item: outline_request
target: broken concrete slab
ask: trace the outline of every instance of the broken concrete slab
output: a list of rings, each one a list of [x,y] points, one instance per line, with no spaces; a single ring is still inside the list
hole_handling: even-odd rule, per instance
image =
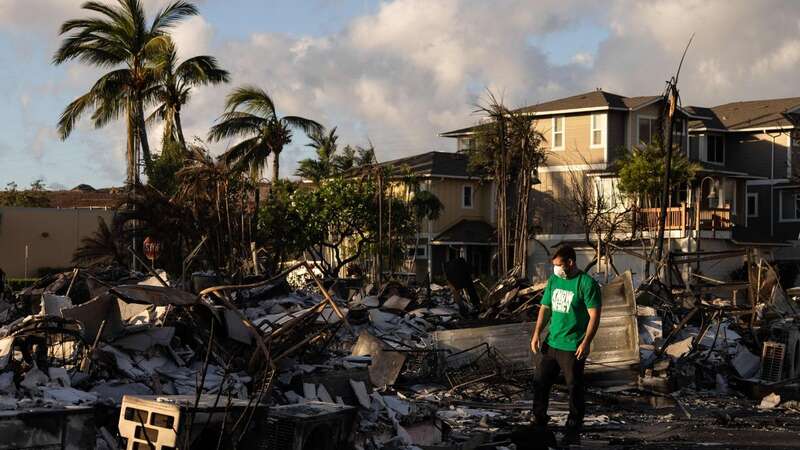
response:
[[[52,383],[53,382],[57,382],[60,386],[65,387],[71,387],[71,381],[66,369],[62,367],[49,367],[48,370],[48,375]]]
[[[398,295],[393,295],[384,302],[382,308],[389,310],[398,311],[405,311],[408,306],[412,301],[411,299],[402,297]]]
[[[62,405],[87,405],[95,403],[97,400],[97,395],[69,387],[49,387],[42,389],[44,399]]]
[[[244,324],[240,315],[235,311],[226,309],[223,314],[224,314],[225,324],[228,336],[230,338],[238,342],[249,345],[253,342],[253,338],[251,330]]]
[[[366,389],[366,385],[362,381],[358,381],[350,380],[350,385],[358,400],[360,406],[366,409],[370,409],[371,405],[370,397]]]
[[[376,386],[386,386],[394,384],[406,360],[406,355],[398,352],[384,350],[384,343],[366,331],[362,331],[356,343],[353,347],[352,352],[352,356],[365,356],[369,355],[371,358],[371,363],[368,369],[371,382]]]
[[[683,356],[689,353],[692,349],[692,343],[695,337],[689,336],[682,340],[673,343],[667,346],[665,350],[665,353],[674,359],[678,359]]]
[[[79,321],[83,325],[85,341],[92,342],[95,338],[100,330],[101,324],[105,321],[102,337],[105,339],[110,339],[117,335],[123,330],[124,326],[121,316],[118,300],[112,295],[106,294],[95,298],[85,303],[69,308],[65,308],[60,311],[63,317]]]
[[[120,405],[124,395],[153,395],[152,389],[140,382],[132,382],[125,380],[112,380],[94,386],[90,391],[96,394],[99,399],[110,400],[116,405]]]
[[[149,350],[155,345],[168,346],[175,334],[175,327],[153,327],[120,337],[113,341],[114,346],[128,350],[142,352]]]

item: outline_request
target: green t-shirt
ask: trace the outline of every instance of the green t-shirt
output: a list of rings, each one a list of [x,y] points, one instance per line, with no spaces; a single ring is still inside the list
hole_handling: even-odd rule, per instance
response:
[[[569,279],[563,279],[555,275],[550,276],[540,304],[547,306],[551,309],[551,317],[547,344],[556,349],[566,351],[576,351],[585,335],[589,321],[588,309],[601,307],[601,295],[600,288],[597,282],[583,271]]]

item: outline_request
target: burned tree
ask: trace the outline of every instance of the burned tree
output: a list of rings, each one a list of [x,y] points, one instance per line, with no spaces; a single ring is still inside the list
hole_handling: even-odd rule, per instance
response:
[[[562,208],[566,211],[573,211],[573,215],[580,225],[584,236],[584,242],[589,245],[595,245],[597,249],[595,256],[583,270],[587,271],[600,262],[602,256],[610,257],[611,247],[606,244],[623,240],[628,233],[632,232],[632,216],[634,209],[634,204],[618,193],[612,180],[610,186],[604,185],[602,175],[598,174],[593,176],[577,170],[569,170],[567,181],[567,195],[560,202]]]
[[[497,259],[498,274],[506,274],[511,270],[518,274],[525,274],[527,270],[527,245],[530,232],[530,194],[533,177],[546,156],[541,144],[545,140],[543,135],[535,129],[533,118],[529,115],[507,108],[500,99],[489,93],[488,104],[479,107],[478,111],[484,115],[486,123],[478,128],[475,146],[465,150],[469,157],[470,169],[484,178],[491,180],[496,184],[496,219],[498,254]],[[509,269],[509,260],[512,265]]]

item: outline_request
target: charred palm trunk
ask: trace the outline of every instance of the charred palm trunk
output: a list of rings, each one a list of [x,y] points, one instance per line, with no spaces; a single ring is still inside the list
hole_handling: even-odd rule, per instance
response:
[[[146,172],[150,170],[152,161],[149,143],[147,137],[146,125],[145,123],[143,105],[141,99],[137,99],[136,106],[136,117],[139,139]]]
[[[183,131],[181,117],[180,106],[177,106],[174,113],[175,131],[179,142],[184,153],[187,151],[187,147]]]
[[[274,148],[272,152],[274,157],[272,168],[272,181],[273,185],[278,181],[279,177],[279,169],[280,165],[279,160],[280,154],[280,150],[275,149]]]
[[[135,132],[136,128],[132,103],[130,100],[127,100],[126,110],[127,130],[127,145],[126,149],[127,171],[126,181],[129,187],[134,185],[139,182],[138,171],[138,167]]]

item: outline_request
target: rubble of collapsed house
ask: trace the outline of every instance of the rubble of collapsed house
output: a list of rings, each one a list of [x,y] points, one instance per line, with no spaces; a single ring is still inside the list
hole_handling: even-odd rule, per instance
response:
[[[529,341],[544,285],[512,277],[484,290],[481,310],[462,317],[448,289],[435,284],[413,287],[393,280],[374,287],[349,280],[326,279],[305,261],[276,276],[244,284],[227,283],[222,274],[195,274],[188,283],[170,281],[164,272],[147,275],[116,270],[77,270],[47,277],[0,304],[0,426],[0,448],[117,448],[427,449],[525,448],[534,360]],[[750,263],[749,282],[725,283],[707,279],[705,285],[676,282],[666,286],[653,276],[636,289],[628,272],[603,285],[603,317],[587,366],[591,401],[605,406],[587,411],[586,432],[611,433],[649,422],[668,423],[696,417],[701,405],[749,402],[753,410],[800,410],[793,394],[800,376],[800,335],[794,291],[781,288],[775,270],[765,263]],[[627,403],[657,405],[652,412],[626,415],[618,406]],[[635,445],[654,438],[619,436],[608,439]],[[682,414],[665,416],[657,411],[660,404],[672,405]],[[563,425],[567,411],[552,413],[555,426]],[[694,259],[677,256],[671,262],[678,265]]]

